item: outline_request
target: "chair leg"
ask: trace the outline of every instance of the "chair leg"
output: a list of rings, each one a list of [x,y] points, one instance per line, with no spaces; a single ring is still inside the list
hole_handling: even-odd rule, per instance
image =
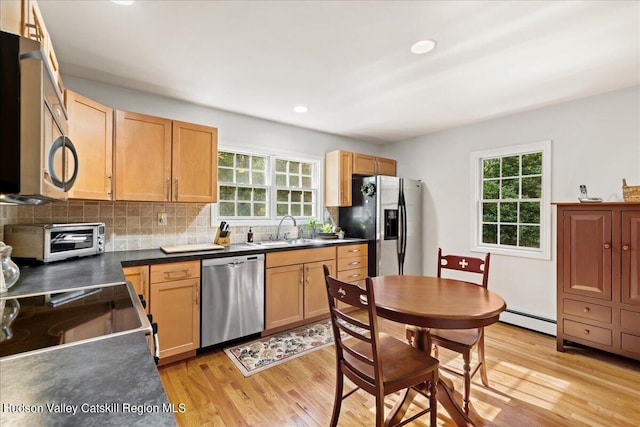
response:
[[[465,414],[469,415],[470,391],[471,384],[470,367],[470,362],[471,352],[466,350],[463,354],[463,364],[464,392],[464,396],[463,407]]]
[[[437,390],[437,374],[435,374],[433,380],[429,382],[429,393],[430,415],[430,427],[437,427],[437,409],[438,403],[436,394]]]
[[[376,427],[384,427],[385,423],[384,402],[384,395],[380,390],[376,395]]]
[[[339,414],[340,416],[341,405],[343,398],[343,391],[344,377],[342,373],[338,371],[336,374],[336,388],[335,393],[333,410],[331,422],[330,427],[336,427],[338,422]]]
[[[482,331],[477,347],[478,351],[478,360],[480,364],[480,373],[482,382],[485,387],[489,387],[485,358],[484,335]]]

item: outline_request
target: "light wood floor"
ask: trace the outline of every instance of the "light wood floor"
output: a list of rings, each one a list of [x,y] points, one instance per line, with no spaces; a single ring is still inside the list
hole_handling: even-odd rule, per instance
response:
[[[490,388],[483,387],[478,375],[474,378],[471,393],[473,417],[477,425],[510,427],[515,426],[580,426],[640,426],[640,362],[582,348],[570,348],[564,353],[557,353],[555,346],[555,338],[499,323],[486,328],[486,349]],[[334,347],[330,346],[246,378],[236,369],[221,349],[181,362],[160,368],[160,374],[170,402],[186,404],[187,412],[175,415],[179,426],[328,426],[331,417],[335,376],[334,369]],[[357,392],[344,401],[338,426],[373,426],[374,400],[367,393]],[[380,324],[382,330],[404,337],[403,326],[382,320]],[[438,412],[438,426],[454,425],[439,405]],[[443,349],[440,353],[441,364],[449,363],[455,365],[458,359]],[[427,426],[428,415],[410,425]],[[453,377],[456,389],[461,390],[461,379]],[[388,396],[387,411],[393,405],[394,396]]]

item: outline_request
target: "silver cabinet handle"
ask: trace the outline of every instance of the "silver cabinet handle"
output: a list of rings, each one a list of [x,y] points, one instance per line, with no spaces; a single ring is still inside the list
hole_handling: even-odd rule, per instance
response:
[[[170,177],[167,177],[166,180],[166,200],[169,201],[170,201],[170,195],[171,187],[170,189],[171,184]]]

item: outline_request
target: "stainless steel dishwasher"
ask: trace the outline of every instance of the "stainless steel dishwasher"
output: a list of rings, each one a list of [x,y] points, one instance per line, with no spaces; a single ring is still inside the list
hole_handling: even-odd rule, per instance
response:
[[[264,328],[264,254],[210,259],[202,260],[201,343],[201,348],[261,332]]]

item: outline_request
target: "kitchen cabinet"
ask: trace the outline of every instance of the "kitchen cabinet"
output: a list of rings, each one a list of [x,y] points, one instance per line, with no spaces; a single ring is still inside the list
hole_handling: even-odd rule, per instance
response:
[[[196,202],[209,203],[217,201],[217,129],[210,127],[169,120],[162,118],[118,110],[116,114],[115,159],[115,200],[152,201]]]
[[[336,251],[334,246],[328,247],[266,253],[265,294],[265,335],[271,333],[297,326],[329,315],[329,310],[324,277],[323,265],[327,265],[333,275],[336,270]]]
[[[112,177],[113,169],[112,164],[113,158],[112,154],[113,140],[113,109],[67,89],[65,95],[65,103],[69,118],[69,136],[77,150],[80,166],[76,181],[68,195],[70,199],[112,200]]]
[[[145,311],[148,315],[150,312],[150,299],[149,266],[146,265],[139,266],[123,267],[123,272],[125,276],[125,280],[131,282],[137,295],[142,295],[144,300],[146,303]]]
[[[640,203],[604,203],[593,205],[574,203],[564,203],[557,206],[558,244],[557,277],[557,350],[563,352],[567,342],[574,342],[640,360]]]
[[[346,282],[355,284],[364,287],[364,281],[368,274],[368,248],[366,243],[342,245],[337,246],[337,279]],[[348,307],[348,304],[337,301],[338,308],[343,308]]]
[[[375,175],[383,175],[396,176],[396,160],[386,158],[373,156],[359,153],[353,153],[353,174],[356,175],[370,176]]]
[[[346,207],[352,205],[352,176],[357,175],[369,176],[376,175],[383,175],[396,176],[396,160],[340,150],[325,153],[325,205],[332,207]]]
[[[160,349],[160,364],[164,364],[193,356],[199,346],[200,336],[200,261],[189,261],[150,265],[150,295],[149,308],[154,320],[158,325],[158,337]]]
[[[353,165],[353,153],[348,151],[336,150],[325,154],[325,206],[351,206],[352,202],[352,184],[351,184]]]
[[[53,44],[36,0],[2,0],[0,3],[0,24],[2,31],[20,35],[31,39],[40,42],[44,60],[52,72],[55,82],[61,94],[65,92],[61,77],[57,57],[53,48]]]

